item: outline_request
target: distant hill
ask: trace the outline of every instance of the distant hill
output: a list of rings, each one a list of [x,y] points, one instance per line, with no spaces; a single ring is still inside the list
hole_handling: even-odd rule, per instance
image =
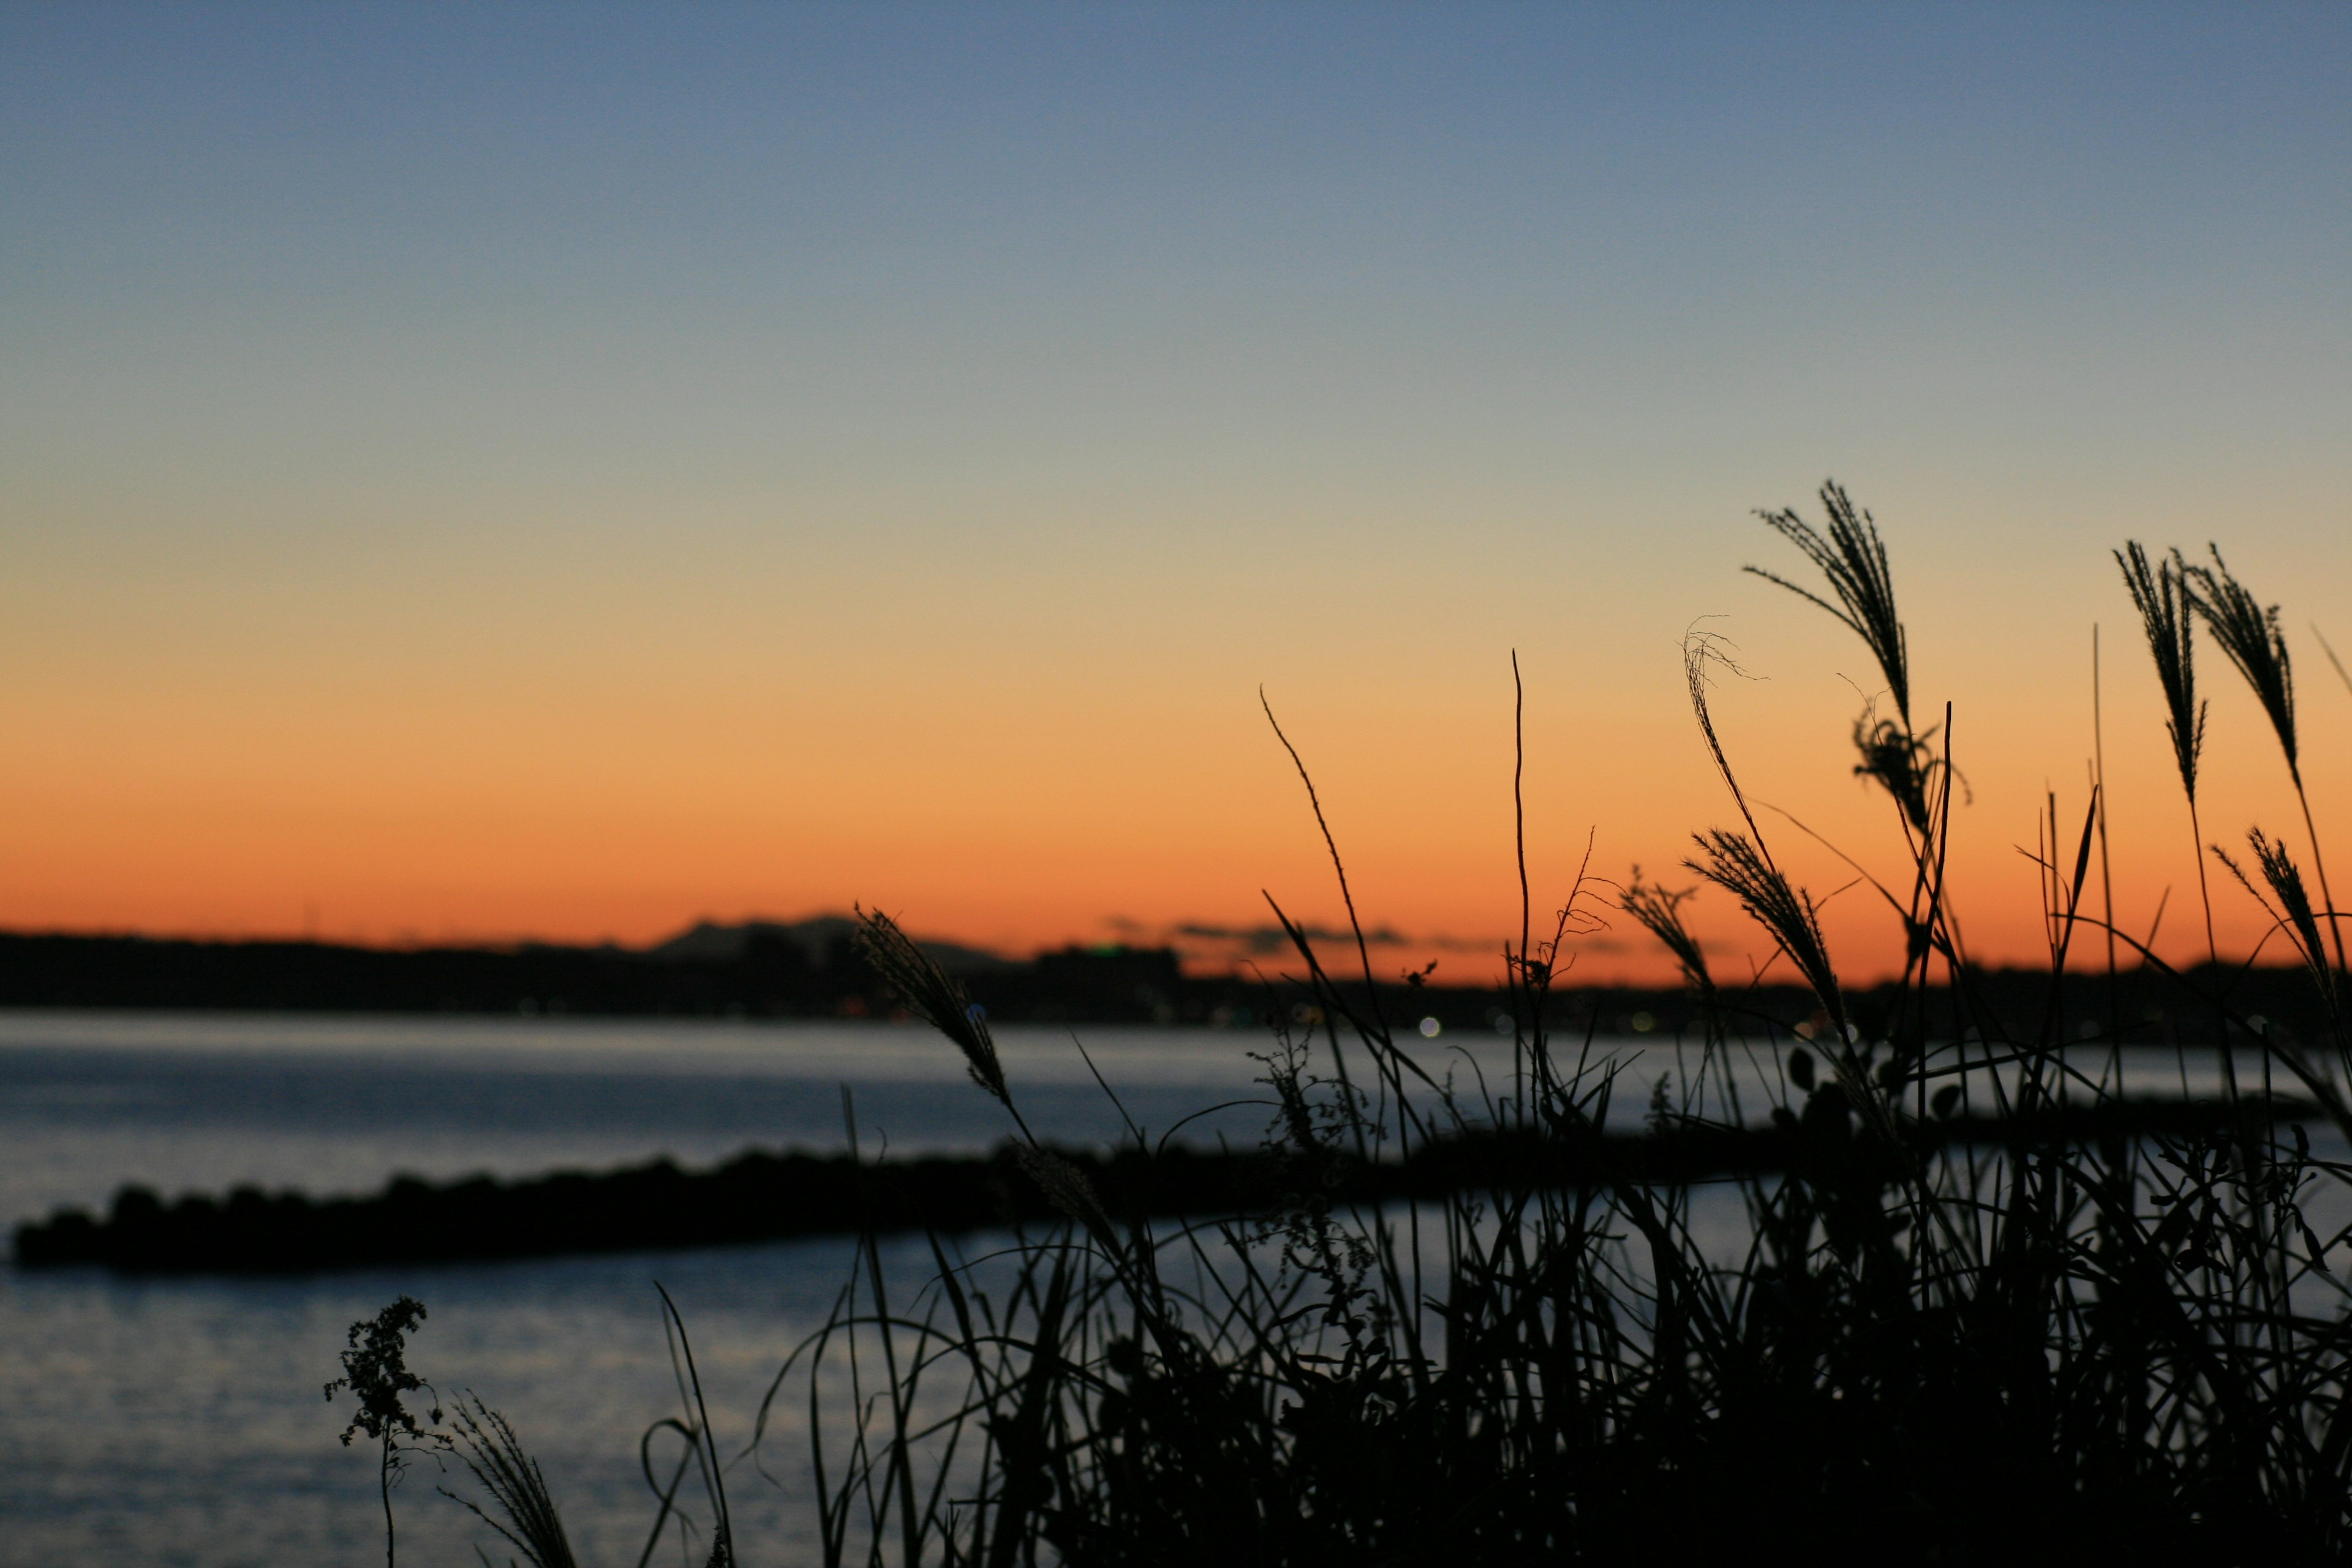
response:
[[[797,948],[812,968],[824,968],[835,959],[839,945],[852,942],[859,923],[850,915],[826,914],[794,922],[759,921],[730,924],[705,921],[644,951],[647,956],[657,960],[730,964],[740,963],[763,943],[780,943]],[[931,939],[917,940],[950,974],[968,975],[1001,972],[1019,967],[1017,961],[989,951]]]

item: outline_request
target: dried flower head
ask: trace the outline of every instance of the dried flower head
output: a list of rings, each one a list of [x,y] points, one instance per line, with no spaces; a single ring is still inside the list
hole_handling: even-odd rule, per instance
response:
[[[423,1303],[404,1294],[372,1320],[354,1322],[348,1331],[348,1348],[340,1354],[345,1375],[325,1384],[325,1396],[331,1403],[338,1390],[349,1388],[359,1401],[359,1411],[341,1435],[341,1442],[348,1447],[356,1434],[389,1443],[404,1438],[436,1440],[405,1407],[402,1396],[428,1386],[404,1365],[405,1337],[428,1315]],[[444,1414],[436,1405],[428,1412],[428,1420],[437,1424]]]
[[[1927,738],[1914,736],[1892,720],[1876,719],[1867,710],[1854,721],[1853,741],[1861,759],[1853,770],[1855,775],[1876,780],[1898,804],[1914,830],[1925,837],[1931,831],[1930,785],[1942,761],[1934,756]]]
[[[1697,837],[1703,858],[1685,860],[1686,867],[1732,893],[1790,957],[1816,997],[1833,1031],[1833,1047],[1825,1054],[1852,1107],[1883,1137],[1895,1137],[1892,1114],[1851,1046],[1853,1032],[1811,898],[1794,888],[1755,843],[1744,836],[1717,829]]]
[[[1675,958],[1698,1006],[1700,1018],[1711,1039],[1721,1037],[1725,1027],[1720,1000],[1700,942],[1685,922],[1681,906],[1694,896],[1696,889],[1669,890],[1646,882],[1636,865],[1630,883],[1622,889],[1618,904],[1663,943]]]

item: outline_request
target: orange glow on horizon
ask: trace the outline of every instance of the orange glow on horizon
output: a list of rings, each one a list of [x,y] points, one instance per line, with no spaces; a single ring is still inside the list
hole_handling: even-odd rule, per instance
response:
[[[0,919],[9,928],[238,937],[305,935],[369,943],[657,941],[699,919],[799,918],[862,902],[892,910],[921,931],[1017,953],[1078,942],[1174,942],[1203,969],[1251,956],[1279,972],[1288,954],[1265,949],[1268,892],[1297,920],[1337,931],[1346,917],[1300,784],[1247,691],[1192,689],[1167,676],[1145,689],[1072,682],[1025,714],[938,690],[892,714],[817,694],[771,700],[771,722],[730,725],[742,689],[516,705],[509,692],[465,701],[388,700],[361,711],[235,705],[192,712],[162,700],[103,712],[66,699],[17,700],[9,722],[49,742],[0,789],[14,836]],[[1508,668],[1480,685],[1327,683],[1281,697],[1279,712],[1313,769],[1383,974],[1436,961],[1439,982],[1490,984],[1520,923],[1510,801]],[[1597,910],[1636,864],[1664,886],[1687,886],[1689,831],[1737,821],[1694,730],[1670,641],[1635,689],[1595,698],[1530,654],[1526,784],[1534,927],[1546,931],[1591,840]],[[1751,668],[1817,658],[1832,674],[1723,684],[1717,721],[1778,857],[1818,900],[1844,976],[1860,984],[1887,973],[1899,937],[1879,898],[1810,828],[1890,883],[1906,874],[1891,804],[1848,771],[1854,654],[1802,605],[1765,600]],[[1974,802],[1955,807],[1952,895],[1977,956],[1992,963],[2042,960],[2032,847],[2047,784],[2072,857],[2091,755],[2087,634],[2073,690],[2026,692],[2003,727],[1997,700],[1958,703],[1956,749]],[[2157,949],[2176,963],[2201,958],[2204,941],[2185,815],[2139,649],[2107,623],[2105,698],[2115,907],[2125,930],[2146,933],[2164,903]],[[2231,845],[2254,822],[2284,833],[2310,869],[2284,769],[2251,701],[2210,668],[2216,708],[2203,809],[2208,840]],[[2323,832],[2340,819],[2352,704],[2310,680],[2305,762]],[[1670,980],[1647,936],[1624,918],[1570,944],[1570,984]],[[1727,980],[1746,979],[1767,952],[1724,893],[1705,889],[1690,908]],[[2263,933],[2252,902],[2216,868],[2210,877],[2218,941],[2234,957]],[[2084,931],[2072,963],[2104,962],[2104,941]],[[2102,907],[2096,859],[2085,907]]]

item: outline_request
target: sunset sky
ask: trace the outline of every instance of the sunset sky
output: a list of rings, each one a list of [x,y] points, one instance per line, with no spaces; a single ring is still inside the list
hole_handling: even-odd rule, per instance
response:
[[[1886,531],[1924,711],[1953,702],[1961,773],[1954,893],[1984,954],[2030,957],[2040,939],[2030,848],[2045,787],[2078,823],[2092,746],[2092,628],[2100,628],[2118,918],[2143,930],[2170,887],[2161,949],[2201,948],[2190,841],[2147,659],[2108,552],[2126,540],[2222,549],[2294,639],[2314,810],[2352,889],[2352,698],[2313,635],[2352,656],[2352,15],[2346,6],[11,5],[0,24],[0,927],[401,941],[653,940],[691,921],[883,905],[919,930],[1013,949],[1263,923],[1262,889],[1316,921],[1339,911],[1304,793],[1258,707],[1261,688],[1312,767],[1364,911],[1454,980],[1486,979],[1518,910],[1512,851],[1512,650],[1527,679],[1527,831],[1538,908],[1559,902],[1591,833],[1595,874],[1680,882],[1689,832],[1732,819],[1690,718],[1678,649],[1694,625],[1730,638],[1755,680],[1723,685],[1717,714],[1743,783],[1886,874],[1901,864],[1891,809],[1852,776],[1848,727],[1880,679],[1849,633],[1740,566],[1801,564],[1753,516],[1841,479]],[[2255,822],[2306,843],[2277,751],[2250,696],[2209,645],[2208,838],[2236,844]],[[1893,933],[1859,889],[1830,902],[1832,935],[1855,974],[1884,967]],[[1771,816],[1777,847],[1819,896],[1853,875]],[[1591,977],[1656,972],[1623,921],[1579,960]],[[1736,973],[1757,945],[1720,894],[1694,905]],[[2215,888],[2225,946],[2260,931],[2244,895]]]

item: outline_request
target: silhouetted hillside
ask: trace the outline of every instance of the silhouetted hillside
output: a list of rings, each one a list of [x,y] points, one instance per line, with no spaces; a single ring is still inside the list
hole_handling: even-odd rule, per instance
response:
[[[852,916],[824,915],[793,923],[760,921],[730,925],[706,921],[645,951],[649,957],[675,962],[737,963],[761,949],[782,945],[797,949],[813,966],[828,963],[836,945],[853,939],[859,922]],[[1019,962],[992,952],[930,939],[920,944],[948,973],[960,975],[1000,972],[1017,967]]]

